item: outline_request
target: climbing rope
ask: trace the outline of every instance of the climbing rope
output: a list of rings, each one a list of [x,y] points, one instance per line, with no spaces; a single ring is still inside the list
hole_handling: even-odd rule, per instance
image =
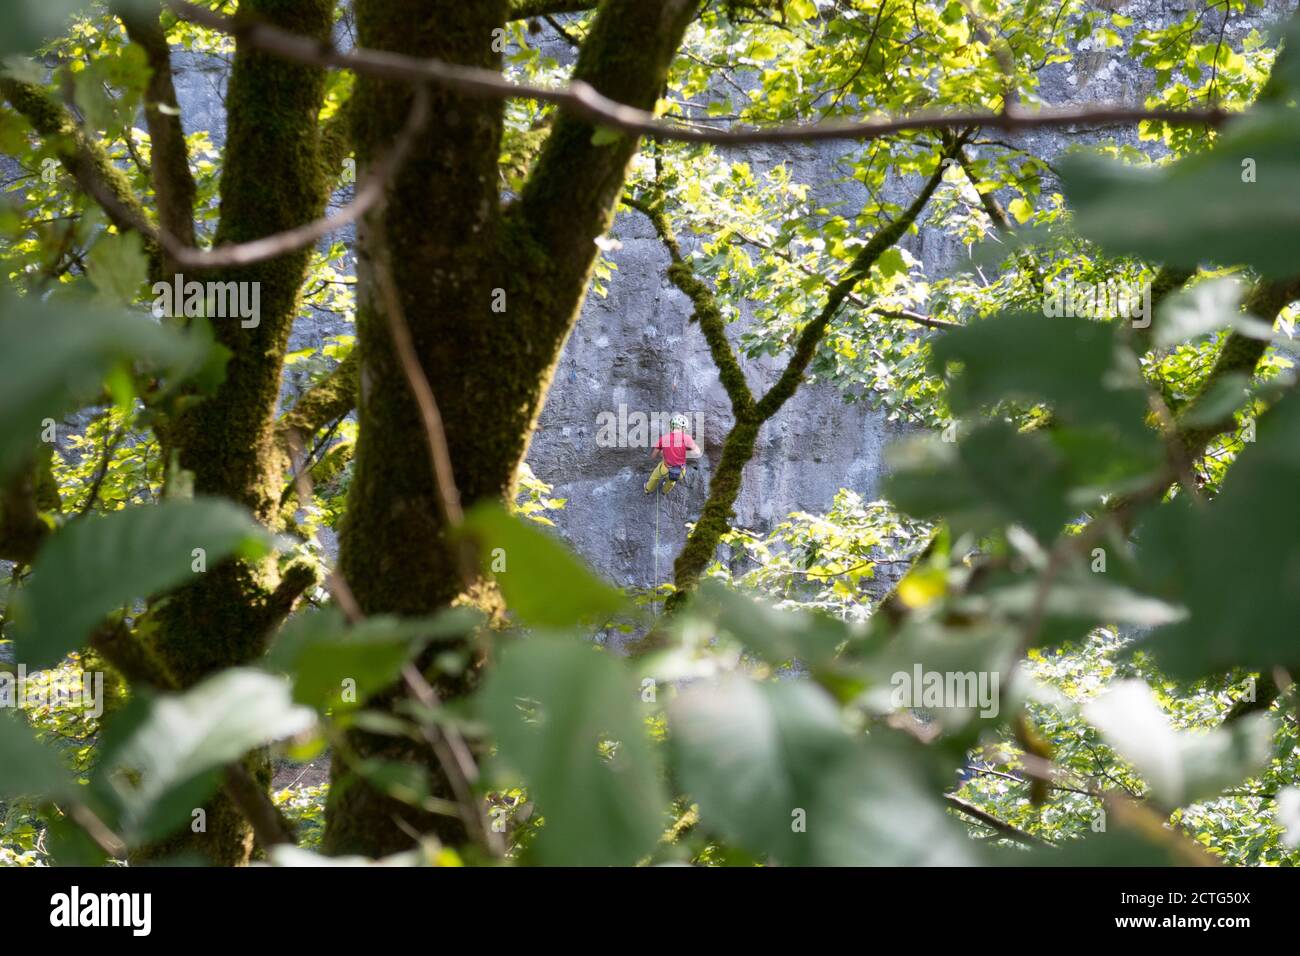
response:
[[[655,613],[658,614],[658,603],[657,596],[659,580],[659,565],[658,561],[659,557],[658,551],[659,545],[659,521],[660,507],[662,495],[661,490],[661,485],[656,487],[654,494],[656,501],[656,511],[653,554],[654,572],[652,584],[656,597],[654,601]]]

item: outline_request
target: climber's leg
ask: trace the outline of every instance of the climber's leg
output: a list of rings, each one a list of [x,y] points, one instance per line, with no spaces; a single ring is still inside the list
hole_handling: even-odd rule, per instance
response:
[[[667,474],[667,469],[661,459],[656,465],[649,477],[644,487],[645,494],[649,494],[653,493],[660,482]]]
[[[682,475],[682,467],[669,467],[666,470],[667,476],[663,483],[663,494],[667,495],[673,488]]]

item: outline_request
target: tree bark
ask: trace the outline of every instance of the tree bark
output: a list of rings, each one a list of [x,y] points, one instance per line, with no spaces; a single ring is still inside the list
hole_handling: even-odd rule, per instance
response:
[[[256,327],[245,328],[238,317],[211,319],[217,341],[232,352],[218,392],[184,411],[159,435],[165,452],[194,474],[195,493],[223,496],[243,505],[272,530],[278,527],[287,456],[276,430],[283,362],[311,252],[305,249],[260,264],[192,278],[259,284],[260,313]],[[227,141],[221,185],[221,218],[215,244],[244,242],[309,222],[322,214],[330,190],[318,162],[320,132],[318,117],[324,97],[324,70],[298,65],[241,45],[237,51],[227,93]],[[261,654],[270,631],[292,605],[289,587],[301,589],[311,582],[295,572],[283,582],[273,559],[255,564],[232,560],[207,569],[195,582],[169,595],[155,610],[157,628],[150,647],[182,689],[222,668],[244,664]],[[209,805],[207,834],[185,833],[138,854],[147,858],[195,851],[219,866],[247,863],[254,843],[247,820],[223,793]],[[328,0],[244,0],[241,9],[323,41],[329,37],[333,4]],[[269,765],[256,760],[250,771],[263,786],[269,784]]]

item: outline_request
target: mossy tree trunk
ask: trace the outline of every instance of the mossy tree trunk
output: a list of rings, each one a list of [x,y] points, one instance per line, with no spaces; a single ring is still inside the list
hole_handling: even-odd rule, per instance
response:
[[[301,250],[264,263],[185,279],[260,284],[258,324],[246,328],[237,316],[211,319],[216,339],[231,352],[224,380],[215,394],[188,409],[160,431],[163,449],[194,475],[195,493],[224,496],[245,506],[270,529],[278,526],[287,462],[276,421],[284,359],[311,250]],[[220,188],[221,215],[215,244],[245,242],[298,226],[322,215],[330,188],[319,164],[320,114],[324,96],[324,70],[290,63],[242,45],[237,49],[227,92],[227,136]],[[281,578],[273,559],[256,564],[233,560],[213,567],[157,606],[153,647],[172,684],[183,688],[224,667],[245,664],[262,653],[268,634],[309,581],[297,573]],[[247,862],[252,849],[251,828],[223,792],[208,805],[206,833],[186,833],[145,850],[145,859],[192,851],[222,866]],[[329,38],[333,9],[331,0],[244,0],[240,8],[278,25],[323,40]],[[269,765],[254,759],[252,769],[263,784],[269,784]],[[160,206],[171,200],[168,191],[158,190]]]
[[[590,122],[559,114],[518,200],[504,207],[498,190],[502,110],[499,104],[434,90],[431,123],[389,191],[387,206],[359,229],[359,434],[346,523],[341,539],[341,568],[365,613],[427,614],[458,600],[467,591],[440,515],[421,420],[394,351],[373,271],[379,262],[389,262],[405,321],[443,416],[456,486],[464,503],[512,500],[516,479],[560,352],[581,308],[597,251],[594,240],[608,228],[637,139],[625,136],[603,143]],[[697,0],[604,0],[580,52],[574,75],[613,99],[646,109],[653,108]],[[362,45],[496,69],[501,65],[492,41],[512,13],[507,0],[357,0],[357,27]],[[349,774],[341,762],[334,768],[325,842],[329,852],[381,855],[411,846],[410,830],[436,833],[453,842],[464,838],[460,823],[403,807]],[[355,141],[362,168],[395,139],[408,117],[413,94],[402,86],[361,76],[357,85]],[[435,789],[447,794],[430,754],[410,743],[358,733],[348,741],[355,754],[434,766]],[[473,685],[473,669],[457,681],[434,680],[444,697],[453,697]],[[393,689],[370,706],[390,706],[399,692]],[[492,311],[503,295],[505,312]]]

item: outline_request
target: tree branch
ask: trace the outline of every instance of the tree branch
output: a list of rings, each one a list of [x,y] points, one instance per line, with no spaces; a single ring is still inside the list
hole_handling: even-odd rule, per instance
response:
[[[763,420],[771,417],[796,390],[829,324],[857,285],[870,271],[883,253],[896,244],[916,221],[941,182],[945,171],[944,160],[952,156],[955,145],[950,145],[940,153],[938,165],[910,206],[893,222],[878,230],[856,256],[839,281],[833,286],[823,309],[801,332],[794,352],[781,375],[758,403],[757,411]]]
[[[611,213],[623,189],[627,166],[638,146],[636,135],[615,136],[609,141],[598,135],[601,123],[594,117],[568,108],[557,118],[518,200],[519,217],[529,235],[547,247],[551,260],[566,283],[578,276],[585,278],[592,260],[592,241],[608,227]],[[666,81],[668,69],[686,28],[699,6],[699,0],[666,0],[654,5],[635,0],[607,0],[601,6],[582,45],[573,74],[573,85],[609,102],[622,102],[642,113],[653,109]]]
[[[146,237],[147,241],[161,247],[179,267],[200,270],[242,267],[273,259],[309,246],[325,236],[357,220],[381,202],[388,185],[401,169],[429,118],[427,103],[423,108],[412,110],[408,121],[387,153],[372,164],[364,180],[358,187],[353,199],[336,212],[300,226],[242,243],[221,245],[207,251],[190,248],[171,233],[153,226],[128,205],[122,204],[114,193],[95,183],[90,191],[106,210]],[[341,131],[336,129],[330,145],[334,151],[342,148],[339,139]]]
[[[349,413],[355,407],[360,365],[358,349],[354,348],[330,373],[302,394],[294,406],[282,414],[277,425],[277,434],[282,444],[286,443],[289,432],[297,432],[305,439],[329,423]]]
[[[992,191],[981,191],[978,186],[978,179],[972,167],[971,160],[963,147],[955,152],[954,157],[979,198],[981,205],[1000,233],[1009,234],[1015,230],[1010,218]]]
[[[754,413],[755,400],[739,362],[726,335],[724,322],[713,291],[697,276],[683,257],[680,246],[661,205],[653,205],[640,200],[625,198],[623,203],[641,212],[650,220],[669,254],[670,264],[667,274],[671,282],[690,299],[694,307],[693,321],[698,321],[737,420],[746,419]]]
[[[759,401],[744,406],[744,414],[738,413],[723,445],[722,454],[712,474],[708,494],[697,521],[674,563],[674,581],[677,589],[664,604],[670,614],[680,607],[714,554],[718,541],[728,529],[747,463],[752,459],[761,425],[772,417],[796,390],[827,327],[859,281],[867,275],[883,253],[898,242],[918,218],[944,176],[945,160],[964,140],[952,138],[939,153],[937,167],[911,205],[895,221],[878,230],[854,258],[839,281],[835,283],[822,310],[801,332],[796,348],[776,382]],[[675,281],[698,283],[705,293],[709,293],[683,262],[674,262]],[[653,630],[638,651],[649,649],[659,637]],[[707,309],[712,299],[702,295]],[[716,321],[721,328],[720,314]]]
[[[1186,407],[1190,408],[1226,376],[1234,373],[1251,375],[1270,344],[1267,340],[1249,337],[1233,331],[1225,339],[1214,364],[1197,394]],[[1271,325],[1280,311],[1291,302],[1300,299],[1300,278],[1284,281],[1259,281],[1251,288],[1244,303],[1245,309],[1255,315],[1266,319]],[[1230,413],[1220,420],[1206,425],[1191,427],[1180,426],[1180,435],[1189,458],[1197,459],[1217,436],[1236,428],[1235,417]]]
[[[255,837],[265,851],[276,845],[292,845],[296,842],[292,829],[271,800],[265,788],[257,782],[241,762],[226,767],[223,774],[224,790],[251,826]]]
[[[462,95],[493,99],[526,98],[561,106],[572,118],[621,132],[678,141],[729,145],[838,140],[868,140],[903,132],[981,127],[1009,131],[1079,125],[1126,125],[1148,120],[1184,125],[1221,126],[1233,115],[1221,109],[1182,110],[1102,104],[1028,111],[1013,104],[1000,113],[923,113],[904,118],[837,121],[720,131],[663,122],[645,107],[605,95],[583,76],[581,59],[574,80],[565,88],[546,88],[512,83],[496,71],[362,48],[343,53],[331,47],[244,17],[227,17],[179,0],[168,0],[168,6],[184,19],[231,34],[248,43],[291,60],[406,82],[425,82],[454,89]],[[624,40],[629,48],[644,47],[648,38],[659,38],[660,6],[633,0],[607,0],[600,16],[620,20],[617,11],[626,11],[621,26],[632,26]],[[599,17],[583,48],[594,49],[604,44],[591,42],[599,25]],[[678,1],[679,7],[695,5]]]
[[[152,155],[150,173],[155,195],[160,228],[189,248],[195,245],[194,210],[196,187],[188,162],[188,153],[174,85],[168,40],[156,13],[148,16],[130,5],[115,0],[111,8],[125,26],[129,38],[145,51],[151,71],[145,94],[145,113],[151,141]],[[166,273],[178,271],[174,263],[163,265]]]
[[[40,464],[34,462],[17,470],[0,484],[0,559],[23,564],[30,564],[51,529],[41,517],[37,499]]]
[[[850,293],[846,301],[871,314],[909,322],[933,329],[953,329],[963,327],[958,323],[930,317],[911,310],[895,310],[881,309],[871,305],[855,293]],[[749,244],[766,251],[797,268],[807,276],[818,279],[828,286],[833,284],[827,277],[813,269],[795,260],[793,256],[762,241],[733,230],[733,234],[744,243]]]
[[[160,246],[146,208],[136,195],[126,174],[116,167],[100,143],[87,136],[70,112],[38,86],[0,75],[0,92],[18,112],[23,115],[82,189],[102,204],[110,220],[119,230],[141,232],[152,280],[164,276]]]
[[[1054,847],[1051,843],[1024,831],[995,817],[976,806],[952,794],[945,794],[944,798],[947,803],[959,812],[994,830],[1002,836],[1028,846],[1043,847]]]
[[[332,188],[337,182],[341,174],[343,161],[353,149],[352,125],[355,119],[354,101],[350,94],[348,99],[340,105],[339,109],[322,123],[319,150],[319,163],[328,188]]]
[[[526,19],[560,14],[584,12],[595,9],[599,4],[599,0],[513,0],[508,11],[508,19],[513,20]]]

